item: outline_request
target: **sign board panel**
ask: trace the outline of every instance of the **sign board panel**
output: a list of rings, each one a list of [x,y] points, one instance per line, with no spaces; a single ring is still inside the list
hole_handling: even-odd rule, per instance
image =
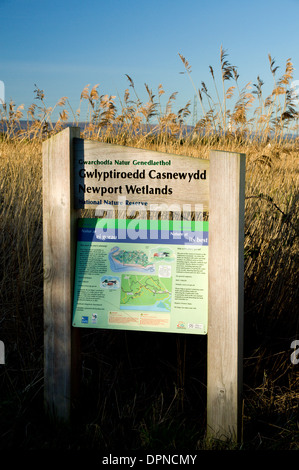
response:
[[[195,334],[206,334],[208,317],[208,222],[203,221],[114,219],[80,219],[78,229],[74,298],[73,327],[132,330]]]
[[[74,186],[75,208],[95,209],[98,204],[106,204],[114,206],[127,205],[144,206],[149,209],[150,204],[188,204],[192,205],[201,204],[204,210],[208,210],[209,192],[209,160],[192,157],[170,154],[103,143],[75,138],[74,143]]]
[[[135,178],[132,174],[117,175],[108,173],[104,186],[93,181],[87,187],[86,177],[91,181],[96,175],[95,171],[107,164],[95,161],[101,154],[104,158],[116,157],[115,153],[132,155],[136,151],[136,162],[143,151],[97,143],[88,143],[80,140],[80,128],[67,128],[43,143],[43,226],[44,280],[44,348],[45,352],[44,373],[45,384],[44,391],[46,408],[53,418],[69,420],[74,389],[80,374],[79,330],[71,327],[70,317],[73,312],[73,326],[127,329],[189,333],[207,333],[207,293],[208,289],[209,323],[207,366],[207,432],[218,439],[235,439],[240,437],[241,415],[244,270],[243,257],[244,241],[245,155],[230,152],[214,151],[210,152],[210,162],[194,159],[177,156],[170,157],[185,175],[178,176],[179,171],[165,175],[166,185],[177,178],[184,183],[179,189],[164,195],[159,179],[145,172],[146,178]],[[199,229],[196,222],[182,230],[181,211],[185,219],[191,214],[188,206],[179,212],[180,217],[166,228],[166,220],[146,220],[147,210],[143,213],[143,221],[120,219],[108,222],[104,219],[82,220],[79,225],[79,237],[74,233],[79,212],[73,210],[75,197],[80,207],[91,207],[90,203],[118,206],[119,200],[115,198],[113,181],[123,188],[128,179],[134,179],[134,189],[120,194],[122,204],[132,204],[139,216],[140,208],[152,202],[156,204],[166,203],[167,208],[148,208],[164,215],[168,210],[176,217],[170,205],[202,205],[209,213],[210,238],[206,222]],[[91,165],[96,165],[89,175],[80,174],[76,162],[80,158],[84,169]],[[150,152],[152,160],[151,164],[144,158],[143,163],[146,168],[157,161],[157,152]],[[83,185],[84,198],[78,199],[78,184]],[[155,271],[141,274],[139,270],[154,267]],[[166,154],[162,154],[159,166],[167,161]],[[153,187],[145,179],[157,179]],[[111,165],[128,165],[111,160]],[[201,183],[191,188],[191,181]],[[75,248],[77,247],[77,262],[75,267]],[[207,248],[209,252],[209,265],[207,269]],[[95,199],[88,201],[87,197],[93,194]],[[74,295],[73,273],[76,274]],[[99,196],[100,192],[107,196],[107,200]],[[191,159],[196,167],[192,173]],[[189,171],[197,178],[186,176]],[[226,361],[219,361],[219,357],[225,357]],[[177,303],[181,314],[177,315]],[[209,278],[207,289],[207,270]]]

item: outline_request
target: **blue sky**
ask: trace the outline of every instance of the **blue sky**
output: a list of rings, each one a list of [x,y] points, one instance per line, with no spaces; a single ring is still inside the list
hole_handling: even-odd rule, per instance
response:
[[[99,94],[123,95],[129,84],[125,74],[133,78],[139,97],[147,99],[144,82],[157,94],[158,84],[162,84],[165,91],[165,102],[172,92],[177,92],[176,107],[184,106],[190,99],[193,107],[194,90],[190,81],[186,75],[180,74],[185,69],[177,53],[183,54],[192,66],[192,79],[198,88],[203,80],[213,95],[213,87],[209,65],[214,68],[216,76],[220,78],[219,58],[221,45],[227,50],[229,63],[238,67],[240,87],[251,81],[255,83],[258,74],[264,82],[265,95],[272,90],[273,80],[269,69],[268,52],[280,67],[278,73],[283,74],[287,58],[291,58],[295,68],[294,79],[299,79],[299,0],[286,0],[282,3],[276,0],[243,2],[234,0],[221,1],[217,0],[154,0],[150,1],[136,0],[61,1],[25,0],[0,0],[0,36],[1,44],[0,67],[0,79],[5,83],[5,96],[7,103],[11,98],[17,105],[24,104],[27,108],[34,100],[34,84],[45,91],[47,106],[54,106],[59,98],[66,95],[74,108],[78,106],[81,92],[85,85],[99,84]],[[197,108],[200,115],[199,103]]]

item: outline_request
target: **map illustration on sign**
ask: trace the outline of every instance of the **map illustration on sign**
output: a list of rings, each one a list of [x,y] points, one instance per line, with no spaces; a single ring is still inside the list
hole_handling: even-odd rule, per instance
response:
[[[170,312],[171,306],[171,300],[172,278],[162,278],[158,276],[122,274],[121,286],[120,309],[137,310],[148,310],[155,311]]]
[[[117,272],[124,271],[128,271],[151,272],[156,271],[152,263],[150,263],[148,257],[144,251],[139,250],[127,251],[116,246],[112,248],[109,254],[110,267],[112,271]]]

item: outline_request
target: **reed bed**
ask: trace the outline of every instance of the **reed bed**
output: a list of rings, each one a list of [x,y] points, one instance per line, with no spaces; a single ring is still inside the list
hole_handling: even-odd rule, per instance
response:
[[[163,85],[159,86],[156,95],[145,85],[148,100],[144,103],[139,97],[132,78],[127,76],[129,85],[122,99],[98,93],[98,85],[85,87],[80,96],[78,109],[74,111],[66,96],[60,99],[54,107],[47,107],[44,91],[35,87],[36,101],[26,110],[12,102],[0,107],[0,157],[1,179],[0,183],[1,211],[0,295],[1,301],[0,336],[6,347],[6,365],[0,367],[1,400],[0,448],[45,448],[117,450],[121,441],[123,449],[134,450],[271,449],[299,449],[298,408],[298,365],[290,362],[291,342],[299,337],[298,318],[298,113],[292,88],[293,66],[290,58],[281,77],[277,77],[278,68],[270,55],[268,59],[274,85],[271,96],[263,97],[263,81],[258,76],[257,83],[240,89],[237,68],[229,63],[226,51],[220,49],[220,85],[217,89],[215,70],[210,66],[213,94],[203,82],[196,92],[202,117],[190,128],[191,100],[182,108],[175,111],[176,92],[165,99]],[[233,443],[208,441],[205,436],[206,370],[206,339],[168,335],[129,332],[92,331],[82,334],[82,350],[83,368],[80,411],[73,427],[55,427],[43,413],[43,319],[42,238],[42,141],[59,131],[67,125],[80,125],[82,137],[117,144],[207,158],[212,148],[246,153],[245,262],[245,324],[243,442],[234,447]],[[190,63],[180,54],[184,70],[193,85]],[[83,121],[81,112],[85,105],[88,118]],[[52,119],[58,109],[58,119]]]

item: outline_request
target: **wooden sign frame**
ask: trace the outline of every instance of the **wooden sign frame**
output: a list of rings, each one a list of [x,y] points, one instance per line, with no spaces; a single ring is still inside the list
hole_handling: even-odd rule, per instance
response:
[[[209,186],[209,296],[207,370],[207,436],[236,441],[240,440],[241,434],[242,366],[243,354],[244,234],[245,170],[245,154],[219,151],[210,151]],[[76,237],[76,220],[79,212],[74,209],[73,184],[74,180],[73,157],[73,140],[80,137],[80,129],[71,127],[60,132],[43,143],[43,251],[44,273],[44,392],[45,406],[49,414],[53,419],[66,421],[70,419],[72,405],[80,376],[80,331],[71,327],[75,263]]]

